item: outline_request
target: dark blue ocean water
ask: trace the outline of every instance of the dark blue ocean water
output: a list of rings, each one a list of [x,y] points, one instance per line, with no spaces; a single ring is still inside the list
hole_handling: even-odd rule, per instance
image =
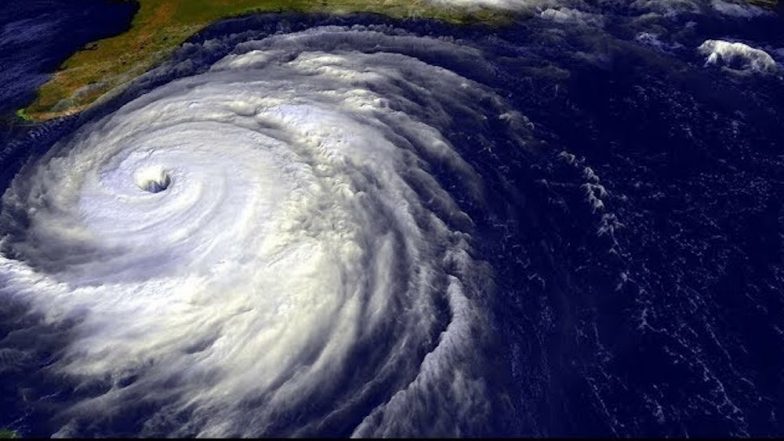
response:
[[[730,37],[772,49],[784,47],[784,22],[779,14],[748,19],[689,14],[656,22],[663,48],[634,40],[645,28],[622,10],[607,12],[604,31],[528,19],[500,30],[481,26],[455,27],[424,21],[397,22],[367,15],[338,18],[289,15],[260,16],[220,22],[193,39],[193,43],[215,40],[207,49],[195,43],[176,53],[169,73],[146,79],[112,102],[81,117],[40,127],[7,127],[0,162],[4,187],[27,157],[44,153],[53,141],[85,121],[109,113],[128,100],[174,78],[199,72],[231,51],[237,41],[324,24],[387,24],[420,34],[449,37],[482,50],[482,60],[469,60],[413,47],[406,53],[493,88],[530,121],[533,135],[525,149],[509,139],[506,126],[491,119],[479,126],[456,108],[451,132],[444,134],[495,190],[485,206],[477,207],[455,195],[476,224],[477,255],[494,267],[497,292],[492,309],[497,341],[485,350],[499,361],[490,378],[490,399],[503,404],[484,435],[640,436],[784,435],[784,256],[784,83],[779,76],[738,76],[707,66],[695,49],[707,39]],[[40,30],[25,37],[25,50],[2,40],[2,75],[19,71],[0,93],[6,110],[18,107],[67,52],[87,41],[122,29],[133,10],[126,5],[83,2],[95,6],[66,9],[54,16],[40,15],[51,3],[32,3],[25,13]],[[34,371],[45,367],[45,358],[38,367],[0,377],[0,423],[30,435],[50,435],[57,404],[91,391],[74,391]],[[141,407],[98,433],[133,434],[146,415]],[[0,311],[0,338],[24,326],[13,319],[17,311],[9,307]],[[361,414],[329,428],[332,435],[349,435]],[[475,145],[475,132],[495,134],[490,146]],[[51,38],[75,27],[81,29],[71,43]],[[447,189],[459,188],[448,174],[438,175]],[[42,338],[14,335],[15,342]],[[495,103],[475,103],[491,111]],[[3,12],[0,23],[13,15]]]

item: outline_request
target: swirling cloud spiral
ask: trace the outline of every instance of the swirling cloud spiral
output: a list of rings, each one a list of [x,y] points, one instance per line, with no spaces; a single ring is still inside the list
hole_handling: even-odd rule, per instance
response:
[[[447,41],[375,28],[326,26],[244,42],[204,72],[159,86],[99,120],[86,124],[46,156],[24,168],[4,195],[0,269],[9,296],[28,303],[50,323],[73,323],[68,343],[50,370],[84,385],[103,381],[107,386],[70,403],[59,413],[60,435],[100,434],[101,422],[124,416],[132,402],[148,410],[141,433],[202,436],[342,433],[361,435],[456,434],[487,418],[491,410],[484,396],[489,383],[481,376],[480,348],[487,335],[490,268],[472,256],[472,222],[463,204],[482,204],[483,182],[445,134],[455,112],[473,116],[478,126],[486,117],[470,110],[475,102],[501,100],[481,85],[397,50],[419,46],[473,57],[472,49]],[[436,168],[456,182],[448,189]]]

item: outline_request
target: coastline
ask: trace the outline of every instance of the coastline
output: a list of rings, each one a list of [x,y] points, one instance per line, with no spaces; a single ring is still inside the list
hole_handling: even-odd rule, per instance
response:
[[[375,13],[398,19],[427,18],[455,24],[472,23],[501,23],[508,13],[479,8],[446,8],[422,1],[394,0],[325,0],[318,2],[299,0],[240,0],[230,3],[220,0],[123,0],[138,2],[139,7],[128,30],[115,36],[92,42],[70,56],[51,77],[37,91],[35,100],[24,108],[17,110],[16,116],[27,122],[40,122],[76,114],[90,106],[108,92],[125,85],[138,76],[165,61],[174,50],[200,31],[217,21],[257,13],[291,12],[308,13],[325,13],[339,15],[354,13]]]

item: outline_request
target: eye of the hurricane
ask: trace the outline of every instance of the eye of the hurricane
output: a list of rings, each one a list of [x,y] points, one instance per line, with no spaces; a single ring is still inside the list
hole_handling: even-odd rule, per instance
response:
[[[165,191],[170,187],[172,180],[168,172],[163,167],[149,167],[138,170],[134,176],[136,184],[141,190],[151,193],[159,193]]]

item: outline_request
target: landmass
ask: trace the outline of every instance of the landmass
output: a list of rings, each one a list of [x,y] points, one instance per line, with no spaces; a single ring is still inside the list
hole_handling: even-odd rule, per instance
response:
[[[395,18],[430,18],[456,23],[500,20],[501,12],[481,8],[447,7],[422,0],[136,0],[140,5],[128,31],[116,36],[93,42],[68,58],[46,83],[39,88],[36,98],[27,108],[17,111],[17,116],[28,121],[42,121],[73,114],[83,110],[109,91],[125,84],[165,60],[172,52],[189,38],[210,24],[222,19],[254,13],[273,12],[293,12],[343,14],[361,12],[382,14]]]
[[[18,434],[15,431],[7,429],[0,429],[0,439],[14,439],[18,438]]]
[[[67,59],[45,84],[40,87],[34,101],[27,107],[16,112],[19,118],[29,121],[42,121],[74,114],[82,111],[110,91],[129,83],[133,79],[165,60],[172,52],[189,38],[212,23],[222,19],[254,13],[273,12],[292,12],[341,14],[361,12],[381,14],[395,18],[429,18],[454,23],[481,22],[500,22],[506,17],[504,12],[483,8],[451,7],[422,0],[134,0],[140,5],[128,31],[116,36],[90,43]],[[769,8],[776,7],[778,0],[746,0],[752,3]]]

